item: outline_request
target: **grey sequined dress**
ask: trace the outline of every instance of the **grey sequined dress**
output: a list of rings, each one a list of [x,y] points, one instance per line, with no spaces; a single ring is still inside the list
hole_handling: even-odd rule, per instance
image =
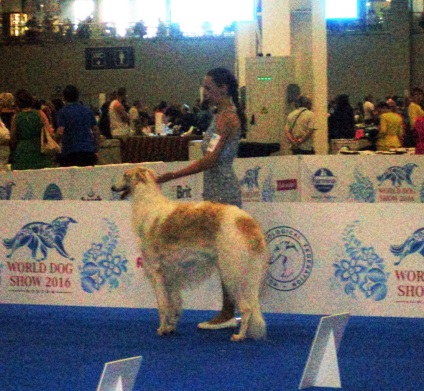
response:
[[[204,200],[234,205],[242,207],[241,191],[239,181],[233,169],[233,161],[237,156],[240,134],[240,130],[236,133],[228,137],[219,157],[216,165],[204,171],[203,180],[203,185],[204,189],[203,196]],[[205,154],[210,141],[213,135],[216,131],[217,115],[215,115],[211,124],[207,130],[203,139],[202,146],[202,152]]]

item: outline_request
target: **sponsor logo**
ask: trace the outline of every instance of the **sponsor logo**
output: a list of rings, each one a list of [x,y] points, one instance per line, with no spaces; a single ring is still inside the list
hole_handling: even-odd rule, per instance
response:
[[[177,185],[176,188],[176,198],[179,199],[191,199],[192,197],[192,188],[187,185],[185,186]]]
[[[277,191],[284,191],[295,190],[298,188],[296,179],[288,179],[286,180],[277,180]]]
[[[305,236],[299,231],[291,227],[283,226],[271,228],[266,234],[266,240],[271,253],[271,259],[269,263],[266,281],[268,286],[279,291],[289,291],[297,289],[305,283],[311,274],[313,266],[313,254],[311,246]]]
[[[325,168],[321,168],[316,171],[312,179],[312,182],[315,188],[321,193],[327,193],[331,191],[334,187],[337,181],[337,179],[334,175],[330,170]]]

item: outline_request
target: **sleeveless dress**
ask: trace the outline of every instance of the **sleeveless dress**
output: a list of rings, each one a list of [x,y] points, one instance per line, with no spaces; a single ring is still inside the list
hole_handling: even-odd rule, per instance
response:
[[[204,200],[227,204],[235,205],[241,208],[242,204],[240,184],[233,168],[233,161],[237,155],[241,128],[237,133],[228,137],[219,157],[216,165],[204,171],[203,180],[203,185],[204,189],[203,196]],[[214,133],[216,133],[217,119],[217,115],[215,115],[209,127],[206,131],[202,143],[202,153],[206,154],[209,143]]]
[[[41,154],[41,132],[43,124],[40,114],[36,109],[32,111],[22,112],[17,112],[15,119],[17,138],[18,142],[13,154],[13,158],[11,166],[12,170],[16,170],[37,169],[51,167],[52,165],[51,157]]]
[[[110,105],[109,108],[109,114],[111,131],[112,137],[118,137],[116,138],[128,136],[130,133],[130,128],[128,123],[124,122],[116,111],[115,108],[122,104],[117,100],[113,100]]]

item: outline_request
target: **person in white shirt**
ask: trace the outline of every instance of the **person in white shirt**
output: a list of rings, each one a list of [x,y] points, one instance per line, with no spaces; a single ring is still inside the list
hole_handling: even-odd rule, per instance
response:
[[[165,113],[168,107],[167,103],[165,101],[161,101],[156,110],[155,111],[155,131],[156,135],[166,135],[167,121]]]
[[[364,119],[365,124],[370,124],[374,123],[375,117],[374,113],[375,109],[375,107],[373,103],[373,96],[370,94],[365,97],[363,105]]]
[[[314,119],[314,114],[311,110],[312,106],[312,101],[309,97],[300,96],[296,102],[296,106],[297,108],[288,115],[285,127],[285,134],[291,145],[292,154],[314,154],[313,135],[316,129]]]

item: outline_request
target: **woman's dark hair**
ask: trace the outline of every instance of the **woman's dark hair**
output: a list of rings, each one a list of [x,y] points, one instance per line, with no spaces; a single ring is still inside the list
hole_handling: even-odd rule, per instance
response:
[[[225,68],[219,67],[211,70],[207,73],[207,76],[211,77],[215,84],[219,87],[226,85],[228,88],[228,95],[231,96],[236,107],[238,115],[242,124],[245,120],[245,117],[239,101],[239,87],[238,82],[236,78],[232,72]]]
[[[158,110],[162,110],[168,107],[168,105],[166,101],[161,101],[158,106],[157,105]]]
[[[340,94],[336,99],[337,108],[338,107],[343,107],[350,106],[350,102],[349,97],[347,94]]]
[[[22,109],[28,108],[32,108],[33,107],[34,99],[30,92],[28,90],[24,89],[20,89],[16,92],[15,97],[15,102],[17,106],[18,107]]]
[[[63,93],[63,94],[65,101],[70,102],[77,102],[79,99],[79,92],[77,88],[73,85],[68,85],[64,88]]]

